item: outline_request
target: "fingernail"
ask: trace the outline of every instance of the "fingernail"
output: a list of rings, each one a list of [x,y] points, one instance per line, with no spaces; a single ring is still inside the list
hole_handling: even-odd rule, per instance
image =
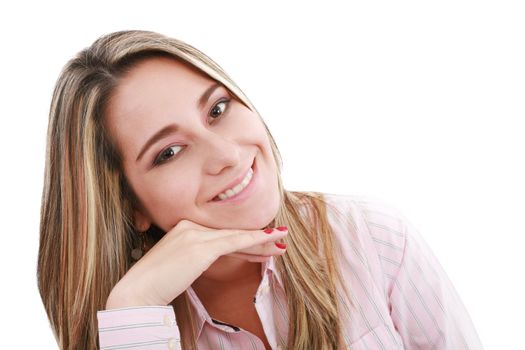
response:
[[[285,226],[281,226],[277,227],[277,230],[282,231],[286,231],[287,229],[287,227]]]
[[[268,234],[269,234],[273,232],[273,229],[272,228],[268,228],[263,231]]]
[[[281,249],[285,249],[287,245],[284,243],[275,243],[276,246]]]

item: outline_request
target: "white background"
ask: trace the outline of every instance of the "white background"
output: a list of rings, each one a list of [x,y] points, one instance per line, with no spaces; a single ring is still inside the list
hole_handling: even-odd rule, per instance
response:
[[[369,1],[350,3],[323,1],[323,5],[300,2],[175,2],[88,1],[80,2],[3,2],[0,9],[1,69],[1,212],[2,216],[0,314],[3,344],[8,348],[57,349],[36,287],[39,211],[42,190],[47,121],[52,88],[65,61],[101,35],[123,29],[151,29],[180,39],[205,52],[223,67],[250,98],[268,124],[283,154],[285,187],[289,189],[375,196],[399,208],[421,232],[449,275],[464,302],[486,349],[514,349],[523,344],[525,211],[524,120],[525,72],[525,12],[520,1]]]

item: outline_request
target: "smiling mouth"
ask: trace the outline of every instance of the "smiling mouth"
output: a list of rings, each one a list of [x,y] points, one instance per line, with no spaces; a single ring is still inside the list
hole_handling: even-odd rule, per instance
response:
[[[253,178],[255,166],[255,159],[251,166],[244,177],[237,185],[222,192],[213,198],[212,201],[222,201],[231,198],[235,197],[239,194],[243,192],[251,183]]]

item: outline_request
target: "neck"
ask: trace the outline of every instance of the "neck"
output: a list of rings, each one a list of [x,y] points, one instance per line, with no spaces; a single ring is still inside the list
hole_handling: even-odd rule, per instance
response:
[[[253,307],[253,299],[262,278],[261,273],[261,263],[252,263],[238,259],[224,256],[220,258],[193,283],[192,287],[210,317],[230,323],[238,323],[239,319],[243,319],[247,316],[243,314]]]
[[[194,283],[202,284],[215,285],[219,286],[224,285],[231,285],[231,284],[259,278],[260,280],[261,272],[261,263],[253,263],[240,259],[227,256],[222,256],[214,262],[211,266],[196,279]]]
[[[261,279],[261,263],[254,263],[236,258],[225,256],[221,256],[200,276],[193,282],[192,287],[201,300],[211,298],[233,291],[239,290],[239,286],[244,286],[253,284],[258,285]]]

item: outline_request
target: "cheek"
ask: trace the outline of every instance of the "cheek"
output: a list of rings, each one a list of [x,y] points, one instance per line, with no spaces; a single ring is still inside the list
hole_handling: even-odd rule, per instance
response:
[[[251,129],[260,127],[261,122],[258,116],[246,107],[238,102],[231,105],[229,110],[222,121],[217,123],[227,125],[227,129],[237,129],[237,131],[243,127],[247,127]]]
[[[197,186],[198,184],[194,181],[186,181],[178,179],[174,180],[174,176],[170,176],[170,172],[165,172],[160,176],[158,176],[144,183],[141,194],[144,199],[144,204],[150,214],[152,221],[158,226],[165,230],[169,229],[183,218],[189,217],[194,210],[195,204],[194,200],[198,191]]]
[[[229,125],[230,132],[238,136],[240,135],[244,138],[251,143],[255,142],[261,144],[266,144],[269,148],[269,142],[267,134],[264,125],[257,115],[250,113],[240,113]]]

